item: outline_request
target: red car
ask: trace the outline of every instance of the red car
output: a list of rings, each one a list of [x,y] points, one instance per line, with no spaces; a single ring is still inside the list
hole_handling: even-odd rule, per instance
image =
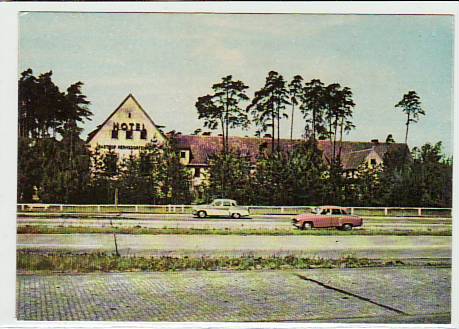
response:
[[[344,230],[350,230],[354,227],[362,226],[363,222],[359,216],[350,215],[345,207],[331,206],[323,206],[310,213],[301,214],[292,219],[293,225],[298,228],[301,229],[324,228],[333,227]]]

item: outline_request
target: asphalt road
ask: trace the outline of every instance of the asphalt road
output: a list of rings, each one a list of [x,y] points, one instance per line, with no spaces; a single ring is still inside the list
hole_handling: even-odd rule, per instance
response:
[[[17,320],[33,320],[62,321],[66,320],[143,321],[269,321],[319,322],[338,323],[345,322],[376,323],[449,323],[451,308],[451,269],[430,267],[396,268],[328,269],[285,271],[200,272],[196,271],[153,273],[100,273],[77,275],[18,275],[16,283],[17,289]]]
[[[160,256],[164,255],[175,256],[202,256],[207,255],[222,256],[258,255],[262,256],[281,255],[296,255],[306,257],[315,257],[338,258],[342,256],[351,254],[356,257],[379,258],[451,258],[451,236],[362,236],[358,235],[338,236],[303,236],[205,235],[133,235],[117,234],[117,241],[119,250],[122,255]],[[64,251],[87,252],[99,251],[112,252],[114,248],[113,234],[18,234],[17,239],[17,246],[18,250]]]
[[[266,230],[287,229],[294,229],[291,223],[292,216],[254,216],[251,218],[237,219],[219,218],[210,218],[200,219],[184,214],[156,215],[152,214],[145,216],[134,214],[110,218],[80,218],[70,217],[64,218],[48,217],[20,217],[16,220],[19,226],[28,225],[65,226],[106,227],[110,227],[110,220],[115,226],[124,227],[132,227],[137,226],[149,228],[183,228],[206,229],[262,229]],[[396,230],[429,230],[431,231],[449,229],[451,228],[451,219],[433,218],[380,218],[364,217],[364,229]],[[131,218],[126,218],[126,216],[134,216]]]

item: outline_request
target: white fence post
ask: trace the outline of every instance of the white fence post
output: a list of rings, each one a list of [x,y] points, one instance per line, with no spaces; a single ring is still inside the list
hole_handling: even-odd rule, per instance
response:
[[[97,211],[100,212],[101,212],[101,207],[99,204],[97,207]]]
[[[185,211],[184,205],[181,205],[181,212],[184,213]]]
[[[284,207],[281,207],[281,213],[284,213]]]
[[[387,216],[388,214],[388,208],[384,208],[384,215]]]
[[[138,205],[135,205],[135,212],[138,212]]]
[[[422,208],[418,208],[418,216],[422,216]]]
[[[62,213],[63,210],[63,205],[60,205],[59,208]]]
[[[25,211],[24,210],[25,205],[23,204],[21,204],[21,211]]]

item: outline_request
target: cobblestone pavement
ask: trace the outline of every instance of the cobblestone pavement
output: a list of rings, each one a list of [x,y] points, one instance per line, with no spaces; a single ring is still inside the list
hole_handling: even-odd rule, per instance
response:
[[[299,271],[190,272],[98,274],[72,275],[17,275],[17,319],[22,320],[49,320],[165,321],[285,321],[356,322],[435,322],[446,323],[450,321],[450,268],[418,268],[327,269]]]
[[[345,236],[269,236],[209,235],[135,235],[117,234],[118,247],[121,255],[126,256],[134,255],[141,256],[160,256],[164,255],[175,256],[200,256],[204,255],[215,256],[228,256],[253,255],[267,256],[276,255],[295,255],[305,257],[319,256],[329,258],[336,258],[351,254],[357,257],[380,258],[451,258],[451,236],[361,236],[357,235]],[[113,238],[112,234],[18,234],[17,239],[17,250],[68,251],[76,251],[80,252],[101,251],[112,252],[114,248]]]

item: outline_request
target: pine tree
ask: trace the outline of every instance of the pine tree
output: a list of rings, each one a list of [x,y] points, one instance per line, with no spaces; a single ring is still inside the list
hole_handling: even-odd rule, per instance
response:
[[[407,115],[407,120],[405,124],[406,125],[405,144],[407,144],[408,136],[408,132],[410,123],[416,123],[420,115],[425,115],[425,111],[422,109],[420,99],[415,91],[410,91],[404,95],[402,99],[394,106],[397,108],[401,108],[403,112]]]
[[[246,93],[248,87],[240,80],[235,81],[230,74],[222,78],[221,82],[217,83],[212,86],[213,94],[199,97],[195,105],[199,114],[198,119],[204,119],[204,126],[212,130],[216,129],[220,126],[222,133],[222,151],[226,154],[229,150],[229,129],[239,127],[245,129],[249,126],[249,121],[246,109],[240,106],[241,103],[248,100]]]
[[[289,84],[290,102],[292,106],[291,117],[290,138],[291,142],[293,139],[293,134],[294,114],[295,106],[300,104],[301,100],[305,98],[304,97],[303,93],[304,89],[302,84],[303,78],[299,75],[295,75],[292,80]]]
[[[265,84],[260,90],[256,91],[251,103],[247,108],[251,113],[254,122],[259,128],[259,132],[266,132],[271,127],[271,142],[272,153],[276,149],[275,145],[276,131],[277,133],[277,149],[279,152],[280,146],[280,122],[281,118],[288,118],[288,115],[285,113],[286,105],[290,104],[289,100],[289,96],[285,81],[282,75],[274,71],[270,71],[266,79]]]

